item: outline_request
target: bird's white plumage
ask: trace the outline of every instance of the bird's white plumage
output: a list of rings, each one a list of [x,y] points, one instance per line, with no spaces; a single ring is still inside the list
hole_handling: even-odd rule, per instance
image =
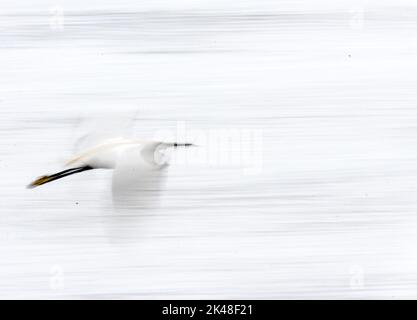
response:
[[[172,146],[172,144],[158,141],[147,141],[135,139],[115,138],[117,139],[111,139],[99,144],[92,148],[75,156],[66,162],[66,166],[85,166],[87,165],[93,168],[106,168],[111,169],[116,167],[118,158],[126,151],[132,148],[138,148],[142,157],[144,162],[151,166],[158,167],[163,166],[165,163],[164,152],[167,147]]]

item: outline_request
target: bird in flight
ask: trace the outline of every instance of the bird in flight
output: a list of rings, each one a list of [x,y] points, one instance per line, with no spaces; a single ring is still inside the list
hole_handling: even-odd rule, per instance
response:
[[[94,169],[115,169],[119,156],[123,156],[124,151],[133,148],[140,148],[140,155],[143,161],[155,169],[159,169],[167,165],[164,156],[164,151],[169,148],[185,147],[196,146],[191,143],[172,143],[157,141],[148,141],[133,139],[118,138],[105,141],[86,151],[76,155],[65,164],[71,168],[49,175],[45,175],[38,178],[29,184],[27,188],[34,188],[39,186],[65,177],[71,175]]]

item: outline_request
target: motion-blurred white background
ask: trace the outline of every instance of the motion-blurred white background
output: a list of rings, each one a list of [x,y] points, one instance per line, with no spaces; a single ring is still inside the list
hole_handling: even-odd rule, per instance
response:
[[[417,122],[417,8],[412,1],[242,1],[226,3],[222,1],[41,1],[1,1],[0,7],[0,298],[417,298]],[[189,155],[176,161],[185,151],[174,154],[173,164],[143,192],[135,193],[113,184],[112,171],[100,170],[75,175],[32,190],[24,188],[36,176],[61,170],[60,163],[78,148],[77,140],[96,131],[108,132],[115,126],[99,119],[129,119],[120,129],[134,136],[152,139],[161,136],[180,139],[178,132],[185,129],[193,141],[200,143],[200,157]],[[235,143],[209,142],[219,132],[235,132]],[[236,153],[221,158],[230,146]]]

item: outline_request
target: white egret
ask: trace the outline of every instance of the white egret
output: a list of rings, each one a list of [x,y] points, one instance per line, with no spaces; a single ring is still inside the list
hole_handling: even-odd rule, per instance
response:
[[[170,143],[158,141],[148,141],[132,139],[118,138],[105,141],[86,151],[76,155],[65,164],[71,168],[49,175],[45,175],[38,178],[28,185],[28,188],[33,188],[62,178],[71,175],[85,171],[95,169],[115,169],[119,156],[123,155],[125,151],[131,148],[140,148],[140,152],[141,160],[154,169],[159,169],[163,167],[167,164],[164,157],[164,151],[169,148],[185,147],[194,146],[192,143]]]

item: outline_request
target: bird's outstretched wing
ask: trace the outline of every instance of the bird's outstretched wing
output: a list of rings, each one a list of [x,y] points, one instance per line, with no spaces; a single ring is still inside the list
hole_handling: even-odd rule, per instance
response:
[[[122,137],[126,139],[131,136],[134,125],[134,121],[138,112],[136,109],[128,108],[127,110],[121,111],[116,114],[113,112],[107,112],[100,110],[100,113],[86,114],[79,118],[75,127],[74,128],[73,138],[75,141],[72,153],[77,154],[81,153],[85,150],[88,150],[93,148],[115,138]]]

